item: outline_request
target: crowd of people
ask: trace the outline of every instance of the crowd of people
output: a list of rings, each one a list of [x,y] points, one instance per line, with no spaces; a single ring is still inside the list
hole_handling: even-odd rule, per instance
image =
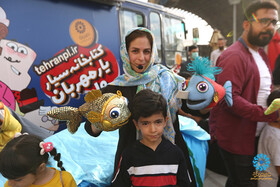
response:
[[[264,114],[265,110],[275,98],[280,98],[280,92],[274,84],[279,78],[279,62],[277,62],[273,74],[270,68],[268,59],[263,49],[270,41],[276,31],[278,19],[278,4],[273,1],[260,1],[252,4],[246,9],[243,24],[243,32],[238,41],[226,48],[225,38],[219,38],[218,48],[211,53],[210,58],[213,66],[221,67],[223,71],[216,76],[216,82],[222,85],[230,79],[232,86],[233,107],[229,107],[223,99],[209,111],[192,111],[186,107],[186,101],[175,98],[177,93],[181,88],[184,82],[192,76],[192,72],[188,70],[187,65],[199,57],[199,47],[194,45],[188,48],[188,61],[181,64],[179,75],[157,62],[157,50],[153,34],[149,29],[141,27],[130,30],[123,39],[120,50],[124,73],[104,88],[101,89],[102,93],[116,93],[119,89],[129,102],[128,106],[132,114],[128,123],[119,129],[119,139],[115,156],[114,175],[112,181],[112,186],[174,186],[191,187],[198,186],[196,180],[195,169],[190,159],[191,152],[180,131],[178,116],[182,115],[195,120],[203,129],[211,134],[211,140],[209,144],[216,142],[228,176],[226,187],[273,186],[277,186],[280,169],[280,156],[279,132],[280,124],[279,109],[268,115]],[[8,179],[4,186],[77,186],[70,172],[65,171],[59,154],[50,142],[43,142],[43,138],[28,134],[23,134],[27,121],[21,120],[0,102],[0,124],[1,130],[0,173]],[[84,128],[88,134],[97,138],[102,132],[86,120]],[[61,171],[47,166],[49,155],[53,156]],[[262,167],[266,160],[256,160],[256,155],[266,155],[270,162],[269,169]],[[255,179],[257,171],[270,176],[268,180]]]

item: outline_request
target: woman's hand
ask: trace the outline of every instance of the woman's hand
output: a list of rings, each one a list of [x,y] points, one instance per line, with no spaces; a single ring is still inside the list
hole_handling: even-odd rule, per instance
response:
[[[91,128],[92,132],[95,137],[99,136],[102,131],[102,130],[97,129],[94,125],[91,124]]]

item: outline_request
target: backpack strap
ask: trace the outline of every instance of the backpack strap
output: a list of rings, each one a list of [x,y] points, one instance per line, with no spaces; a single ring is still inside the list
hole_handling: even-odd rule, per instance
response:
[[[62,176],[62,172],[60,170],[59,173],[60,171],[60,176],[62,187],[64,187]]]

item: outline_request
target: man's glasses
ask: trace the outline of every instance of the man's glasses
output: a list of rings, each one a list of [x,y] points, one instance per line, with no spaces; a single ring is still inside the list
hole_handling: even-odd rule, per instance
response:
[[[267,18],[261,18],[259,19],[253,16],[253,19],[250,21],[254,21],[260,23],[263,27],[267,27],[271,24],[278,29],[280,25],[280,22],[278,20]]]

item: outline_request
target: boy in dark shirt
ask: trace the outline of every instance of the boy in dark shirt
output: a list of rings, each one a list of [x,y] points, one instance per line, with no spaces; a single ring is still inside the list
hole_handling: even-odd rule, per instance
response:
[[[139,92],[134,98],[132,105],[132,113],[133,121],[138,131],[141,132],[142,137],[131,146],[125,149],[120,160],[119,165],[112,183],[112,187],[151,186],[173,186],[188,187],[190,183],[190,180],[188,171],[183,153],[180,148],[163,138],[163,134],[167,119],[167,103],[163,96],[148,89],[146,89]]]

